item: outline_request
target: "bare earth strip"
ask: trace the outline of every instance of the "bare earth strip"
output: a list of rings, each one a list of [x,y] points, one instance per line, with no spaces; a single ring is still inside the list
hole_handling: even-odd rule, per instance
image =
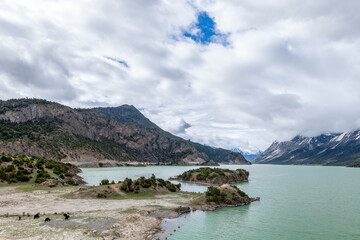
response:
[[[131,199],[117,200],[89,199],[68,199],[60,196],[70,192],[72,188],[47,191],[40,191],[24,192],[16,187],[0,187],[0,239],[156,239],[155,235],[159,228],[161,219],[148,214],[151,211],[162,209],[173,209],[181,205],[185,205],[189,202],[189,198],[181,194],[157,196],[157,198],[136,200]],[[70,212],[70,220],[65,221],[61,213]],[[40,219],[33,219],[33,214],[40,212]],[[51,222],[44,223],[45,217],[51,217]],[[24,215],[20,222],[17,215]]]

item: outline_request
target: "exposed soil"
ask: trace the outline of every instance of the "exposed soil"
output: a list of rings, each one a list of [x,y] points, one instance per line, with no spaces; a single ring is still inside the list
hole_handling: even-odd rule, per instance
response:
[[[31,192],[23,192],[20,188],[13,186],[8,187],[0,187],[0,239],[156,239],[157,234],[160,230],[161,219],[165,217],[175,217],[180,214],[170,210],[189,204],[190,198],[181,194],[160,195],[155,198],[134,200],[135,199],[114,200],[92,199],[73,199],[63,198],[62,195],[79,189],[72,187],[53,189],[50,191],[36,190]],[[65,221],[62,213],[69,213],[70,219]],[[40,219],[34,219],[33,215],[40,212]],[[51,222],[43,223],[46,217],[50,218]],[[17,218],[21,215],[21,221]]]

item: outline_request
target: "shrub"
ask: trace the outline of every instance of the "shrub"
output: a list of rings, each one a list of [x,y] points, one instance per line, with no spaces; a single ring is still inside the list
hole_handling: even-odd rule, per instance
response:
[[[130,192],[134,191],[134,187],[133,189],[132,184],[133,183],[132,179],[128,178],[125,178],[125,179],[121,185],[120,188],[120,190],[127,192],[129,192],[130,190]]]
[[[166,185],[166,181],[162,179],[158,178],[157,181],[158,181],[158,185],[161,187],[165,187]]]
[[[19,166],[23,165],[24,162],[20,160],[15,159],[14,161],[13,159],[13,164],[17,165],[15,166]]]
[[[6,181],[8,181],[9,178],[7,174],[6,173],[4,168],[0,168],[0,179]]]
[[[98,193],[97,196],[97,198],[106,198],[106,195],[103,193]]]
[[[100,183],[100,185],[109,185],[110,184],[108,179],[102,179]]]
[[[42,165],[45,164],[46,161],[43,159],[38,159],[35,164],[37,168],[43,168]]]
[[[26,182],[30,180],[30,178],[31,177],[21,174],[17,176],[17,180],[22,182]]]
[[[152,186],[152,182],[151,179],[147,179],[144,177],[142,177],[138,180],[140,181],[140,185],[144,188],[148,188]]]
[[[168,184],[167,187],[168,190],[172,192],[176,192],[176,188],[174,184]]]
[[[48,172],[43,170],[38,170],[37,173],[36,180],[35,178],[35,183],[41,183],[51,178]]]
[[[213,179],[219,176],[219,174],[214,172],[209,175],[209,179]]]
[[[235,188],[239,195],[243,197],[246,196],[246,193],[240,190],[237,186],[231,185],[234,189]]]
[[[56,166],[52,165],[54,174],[59,175],[63,173],[65,173],[65,176],[68,170],[68,168],[66,165],[58,164],[54,165]]]
[[[220,189],[216,188],[217,187],[210,186],[206,192],[205,194],[206,196],[207,201],[210,202],[220,203],[221,202],[224,200],[224,196],[221,192]]]
[[[71,186],[79,185],[77,184],[72,180],[69,180],[65,182],[69,185],[73,185]]]
[[[6,172],[11,172],[15,170],[15,167],[12,165],[8,165],[5,169]]]
[[[2,162],[8,162],[12,161],[12,158],[8,156],[1,156],[1,158],[0,158]]]
[[[200,173],[196,176],[197,180],[205,180],[206,178],[204,174],[202,173]]]

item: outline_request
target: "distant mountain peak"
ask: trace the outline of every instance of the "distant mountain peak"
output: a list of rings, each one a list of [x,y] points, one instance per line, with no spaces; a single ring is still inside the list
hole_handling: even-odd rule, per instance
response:
[[[150,128],[161,129],[156,124],[152,122],[141,113],[135,106],[126,104],[116,107],[101,107],[89,109],[89,110],[93,110],[105,115],[115,120],[122,122],[132,123],[142,127],[146,127]]]
[[[250,161],[254,159],[260,155],[263,152],[259,150],[256,152],[243,151],[238,148],[231,148],[230,151],[235,152],[241,153],[244,156],[246,160]]]
[[[342,165],[351,166],[360,159],[360,130],[341,133],[330,133],[318,135],[319,136],[309,137],[298,135],[289,141],[279,142],[275,142],[258,157],[254,162],[259,163],[286,164],[312,164],[335,165]]]

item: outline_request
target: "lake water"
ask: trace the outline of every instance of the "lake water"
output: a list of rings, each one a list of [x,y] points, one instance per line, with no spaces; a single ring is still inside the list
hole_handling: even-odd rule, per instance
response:
[[[340,167],[299,166],[256,165],[246,166],[227,165],[220,167],[232,169],[243,168],[250,172],[249,182],[236,185],[252,197],[261,197],[260,201],[251,203],[250,205],[232,208],[225,208],[210,212],[198,211],[183,215],[176,219],[168,219],[163,222],[163,227],[169,231],[165,234],[174,233],[168,239],[176,240],[203,239],[227,239],[264,240],[271,239],[278,240],[307,239],[321,240],[360,239],[360,169]],[[122,180],[126,177],[137,178],[141,176],[149,177],[153,173],[158,177],[166,179],[197,167],[163,166],[152,166],[148,167],[85,168],[81,174],[90,185],[96,185],[104,178],[115,181]],[[182,190],[187,191],[204,192],[208,187],[200,185],[182,183]]]

